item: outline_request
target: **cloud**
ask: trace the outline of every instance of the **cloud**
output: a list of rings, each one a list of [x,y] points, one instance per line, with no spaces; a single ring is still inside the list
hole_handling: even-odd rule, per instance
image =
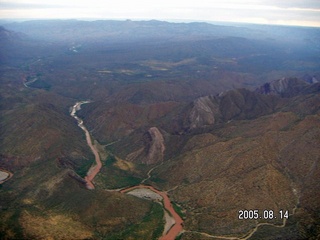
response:
[[[37,9],[56,8],[63,8],[67,7],[66,5],[62,5],[41,3],[34,3],[16,2],[1,2],[0,5],[0,9],[6,10],[25,9]]]
[[[267,4],[268,4],[283,8],[294,8],[313,9],[320,9],[320,1],[318,0],[291,0],[285,1],[271,0],[265,1],[267,0],[263,1]]]
[[[248,21],[254,23],[268,23],[270,24],[290,22],[295,24],[301,22],[301,26],[307,23],[320,26],[320,0],[292,0],[288,1],[270,0],[226,0],[222,1],[208,0],[189,1],[181,0],[137,0],[133,1],[125,0],[119,0],[113,1],[107,0],[103,1],[99,0],[57,0],[53,1],[45,0],[7,0],[3,2],[0,1],[0,16],[3,18],[84,18],[125,19],[129,18],[134,19],[157,19],[161,20],[172,19],[179,19],[207,21],[237,21],[241,22]]]

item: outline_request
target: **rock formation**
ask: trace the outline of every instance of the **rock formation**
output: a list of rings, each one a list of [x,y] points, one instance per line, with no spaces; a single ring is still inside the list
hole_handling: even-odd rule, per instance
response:
[[[145,137],[145,141],[144,146],[133,152],[132,152],[126,156],[126,160],[136,162],[147,164],[155,164],[163,161],[165,148],[164,141],[164,139],[161,133],[157,127],[152,127],[146,132]]]
[[[200,127],[206,125],[210,125],[214,124],[215,120],[215,113],[219,111],[219,110],[218,106],[214,104],[211,100],[209,96],[204,96],[206,97],[201,97],[197,99],[193,102],[193,107],[189,115],[190,127],[190,129],[192,129]]]

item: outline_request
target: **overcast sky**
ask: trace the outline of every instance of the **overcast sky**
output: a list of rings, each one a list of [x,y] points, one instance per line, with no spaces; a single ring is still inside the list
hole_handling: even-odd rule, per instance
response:
[[[0,0],[0,18],[21,19],[41,19],[45,18],[56,19],[81,19],[85,18],[92,19],[147,19],[172,20],[220,21],[241,22],[290,25],[315,26],[320,27],[320,0],[218,0],[146,0],[56,0],[52,1],[48,0]]]

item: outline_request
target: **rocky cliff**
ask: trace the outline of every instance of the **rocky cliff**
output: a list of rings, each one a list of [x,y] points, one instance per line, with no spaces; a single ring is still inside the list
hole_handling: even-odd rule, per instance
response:
[[[215,120],[215,115],[217,115],[219,110],[218,105],[212,101],[211,97],[207,96],[203,97],[201,97],[197,99],[193,102],[193,106],[190,112],[189,117],[190,128],[192,129],[206,125],[210,125],[214,124]]]
[[[144,143],[142,147],[130,153],[126,156],[126,160],[136,162],[147,164],[155,164],[163,161],[165,148],[164,140],[163,136],[157,127],[151,127],[144,135]]]
[[[270,82],[266,83],[260,87],[256,89],[256,92],[262,94],[271,95],[271,94],[275,95],[279,95],[283,97],[291,97],[301,93],[302,90],[307,87],[310,83],[306,81],[296,78],[283,78]],[[314,83],[318,80],[314,79],[311,79],[311,83]]]

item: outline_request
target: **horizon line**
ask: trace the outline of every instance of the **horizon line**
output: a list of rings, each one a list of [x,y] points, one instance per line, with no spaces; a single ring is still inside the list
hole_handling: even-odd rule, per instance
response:
[[[252,25],[271,26],[294,27],[320,28],[320,23],[317,25],[288,24],[278,23],[272,23],[241,21],[235,22],[237,21],[220,21],[206,20],[184,19],[162,19],[140,18],[92,18],[88,17],[78,18],[1,18],[0,16],[0,21],[15,22],[39,21],[69,21],[73,20],[76,21],[107,21],[155,21],[173,23],[204,23],[220,25],[232,25],[230,26],[239,25],[245,25],[247,24]]]

